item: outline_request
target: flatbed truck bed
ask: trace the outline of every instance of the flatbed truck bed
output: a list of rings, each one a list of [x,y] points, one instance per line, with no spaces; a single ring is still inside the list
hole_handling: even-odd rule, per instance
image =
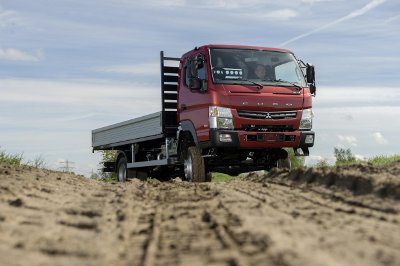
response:
[[[96,129],[92,131],[92,141],[93,149],[96,150],[111,149],[116,147],[152,139],[163,138],[164,136],[162,128],[162,112],[157,112],[148,115],[100,128]]]

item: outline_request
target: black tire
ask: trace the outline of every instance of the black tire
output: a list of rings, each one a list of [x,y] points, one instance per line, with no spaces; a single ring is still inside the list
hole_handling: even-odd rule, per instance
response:
[[[202,157],[201,150],[194,146],[190,146],[192,147],[189,147],[186,154],[186,158],[184,160],[184,170],[185,180],[192,182],[204,182],[207,180],[206,176],[204,158]]]
[[[117,173],[117,180],[120,182],[126,182],[127,178],[128,171],[127,170],[127,159],[125,157],[121,157],[118,161],[116,175]]]
[[[212,174],[213,173],[210,172],[206,173],[206,177],[205,182],[211,182],[212,180]]]
[[[277,168],[280,169],[289,169],[290,171],[291,167],[291,161],[289,157],[285,158],[287,159],[279,159],[277,162]]]

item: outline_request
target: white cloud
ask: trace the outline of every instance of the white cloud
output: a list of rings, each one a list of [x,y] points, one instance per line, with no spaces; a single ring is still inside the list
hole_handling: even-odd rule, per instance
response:
[[[316,33],[345,21],[361,16],[384,3],[387,0],[373,0],[361,8],[353,11],[349,14],[334,21],[327,24],[321,26],[313,30],[290,39],[280,44],[280,46],[285,46],[288,44]]]
[[[349,121],[353,121],[354,119],[353,115],[351,114],[346,114],[342,115],[345,120]]]
[[[371,135],[376,143],[383,145],[388,144],[388,142],[380,132],[376,132],[372,134]]]
[[[339,135],[337,136],[341,143],[345,143],[343,144],[348,145],[355,147],[357,147],[357,142],[358,142],[356,137],[352,136],[347,136]]]
[[[43,57],[43,55],[41,51],[37,51],[33,54],[30,54],[26,52],[13,48],[0,48],[0,60],[15,61],[31,61],[35,62],[40,61]]]
[[[400,102],[400,87],[346,87],[320,86],[317,90],[317,96],[314,103],[319,108],[346,107],[369,106],[398,106],[398,102]],[[349,117],[349,121],[354,118],[354,113],[348,113],[344,115]],[[376,96],[379,91],[379,97]]]
[[[399,19],[400,19],[400,15],[395,15],[397,16],[390,17],[384,21],[384,24],[387,24]]]
[[[233,9],[243,8],[245,7],[250,8],[263,3],[265,1],[259,0],[249,0],[245,2],[241,0],[207,0],[201,2],[197,1],[193,1],[193,5],[197,5],[204,8],[208,8]]]
[[[4,10],[0,5],[0,29],[5,28],[19,24],[19,22],[22,20],[16,15],[18,14],[14,11],[8,10]]]
[[[267,18],[281,20],[291,19],[289,18],[297,17],[298,13],[293,9],[283,8],[279,8],[286,6],[292,6],[294,5],[280,4],[270,4],[264,0],[249,0],[245,1],[239,0],[206,0],[202,1],[188,0],[174,0],[170,1],[158,0],[150,0],[146,1],[146,5],[158,7],[185,7],[189,10],[198,8],[205,9],[219,10],[223,11],[230,10],[240,10],[240,16],[244,17],[243,14],[250,15],[254,18],[255,17]],[[264,8],[268,6],[268,9]]]
[[[149,0],[151,1],[147,1],[147,4],[154,6],[160,7],[161,6],[166,7],[164,6],[171,7],[178,7],[185,6],[186,2],[186,0],[167,0],[169,1],[161,0]]]
[[[291,9],[280,9],[269,12],[267,12],[263,15],[261,16],[263,17],[271,19],[280,20],[287,20],[298,16],[298,13],[295,11]]]
[[[95,110],[99,108],[106,110],[130,108],[135,104],[135,109],[145,106],[150,107],[149,102],[153,107],[156,100],[160,98],[160,89],[146,84],[138,83],[131,83],[113,82],[102,80],[81,80],[59,81],[37,80],[0,79],[0,89],[2,96],[0,99],[0,103],[15,103],[19,105],[36,103],[57,105],[60,106],[74,106],[87,109]]]
[[[303,0],[300,2],[310,4],[325,2],[341,2],[345,0]]]
[[[99,67],[95,69],[96,71],[108,73],[126,74],[133,75],[139,75],[146,76],[155,75],[159,75],[160,70],[160,66],[159,63],[142,63],[144,64],[128,65],[117,65],[105,67]]]

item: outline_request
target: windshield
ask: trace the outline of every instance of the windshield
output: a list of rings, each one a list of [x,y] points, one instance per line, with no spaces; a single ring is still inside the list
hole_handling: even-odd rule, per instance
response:
[[[295,57],[291,53],[265,50],[239,49],[210,48],[212,78],[214,83],[227,84],[248,84],[254,82],[264,85],[290,86],[295,85],[305,87],[306,83],[302,72]]]

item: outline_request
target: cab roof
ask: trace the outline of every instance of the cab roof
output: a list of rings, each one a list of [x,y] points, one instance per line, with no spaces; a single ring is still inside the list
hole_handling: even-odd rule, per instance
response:
[[[233,45],[215,44],[209,44],[199,47],[199,49],[204,48],[222,48],[241,49],[245,49],[264,50],[273,51],[284,52],[290,52],[291,54],[291,51],[286,49],[276,48],[269,47],[255,46],[237,45]]]
[[[270,51],[285,52],[292,53],[290,50],[278,48],[266,47],[256,46],[236,45],[215,44],[208,44],[199,47],[195,47],[194,49],[187,52],[183,55],[182,54],[181,60],[185,58],[191,54],[195,51],[203,49],[214,48],[243,49],[265,50]]]

